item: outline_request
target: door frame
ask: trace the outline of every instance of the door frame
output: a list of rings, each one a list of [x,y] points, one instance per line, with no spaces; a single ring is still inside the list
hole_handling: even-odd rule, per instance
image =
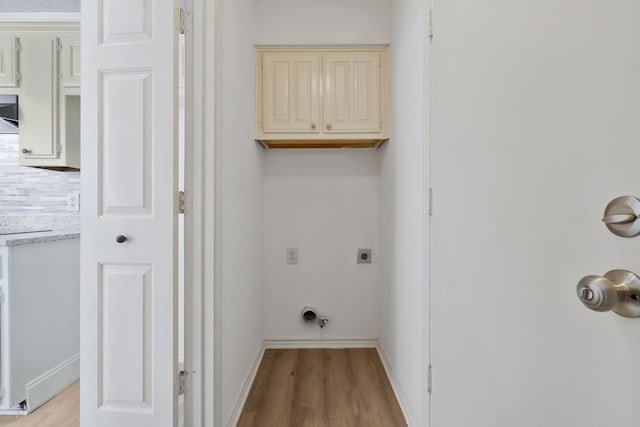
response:
[[[423,139],[425,147],[423,153],[424,188],[429,192],[425,198],[424,212],[429,213],[423,217],[425,234],[423,242],[426,254],[423,267],[424,286],[425,286],[423,298],[424,316],[423,320],[424,330],[424,365],[426,370],[427,382],[424,392],[423,405],[423,419],[425,427],[430,427],[432,423],[431,410],[431,400],[433,379],[431,370],[432,362],[431,352],[432,348],[432,284],[432,221],[433,195],[431,169],[432,161],[432,79],[433,25],[432,16],[435,0],[424,0],[423,9],[425,17],[423,42],[424,46],[423,56],[424,88],[423,96],[425,119],[423,129],[424,135]]]
[[[185,427],[200,427],[221,425],[220,360],[220,312],[219,308],[220,276],[220,246],[221,238],[219,217],[221,156],[218,130],[215,125],[220,119],[217,96],[220,92],[219,82],[220,66],[221,15],[222,0],[185,0],[185,10],[190,13],[185,33],[185,190],[185,283],[192,283],[185,288],[185,370],[189,375],[190,396],[185,395]]]

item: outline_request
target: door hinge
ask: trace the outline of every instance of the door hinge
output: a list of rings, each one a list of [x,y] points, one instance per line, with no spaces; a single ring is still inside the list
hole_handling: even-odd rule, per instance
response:
[[[192,28],[192,12],[181,8],[180,10],[179,23],[179,30],[180,34],[185,34],[185,32],[191,32]]]
[[[429,365],[427,371],[427,390],[429,394],[432,394],[432,365]]]
[[[21,44],[20,39],[21,38],[17,37],[15,39],[15,50],[16,52],[20,52],[21,50]]]
[[[427,198],[428,196],[428,214],[429,216],[433,216],[433,189],[431,188],[429,188]]]
[[[0,291],[0,305],[3,305],[5,300],[4,293],[5,292]]]
[[[184,214],[185,212],[185,195],[184,191],[179,191],[178,194],[178,213],[180,214]]]
[[[179,373],[179,395],[183,395],[191,392],[192,378],[192,377],[189,372],[184,371],[186,370],[181,370]]]
[[[434,36],[433,31],[433,11],[429,10],[425,16],[425,25],[426,35],[429,40],[432,41]]]

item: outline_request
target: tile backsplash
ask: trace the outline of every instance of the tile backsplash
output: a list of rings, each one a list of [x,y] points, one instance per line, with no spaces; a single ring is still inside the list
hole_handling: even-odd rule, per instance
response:
[[[18,134],[2,134],[0,138],[0,215],[26,215],[79,216],[79,212],[70,212],[67,208],[67,194],[80,191],[80,172],[65,172],[53,171],[36,168],[18,166]]]

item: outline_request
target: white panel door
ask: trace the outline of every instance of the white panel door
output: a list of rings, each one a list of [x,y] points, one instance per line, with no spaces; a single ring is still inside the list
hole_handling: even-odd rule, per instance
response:
[[[433,366],[432,427],[637,427],[640,371],[635,368],[640,358],[640,319],[627,319],[614,314],[588,311],[577,299],[576,286],[581,277],[619,268],[640,272],[640,237],[626,239],[612,235],[600,221],[606,204],[615,197],[627,194],[640,196],[639,166],[640,152],[640,2],[625,0],[560,1],[556,0],[435,0],[433,52],[433,199],[432,360]]]
[[[325,126],[324,131],[328,133],[368,133],[381,131],[380,112],[380,54],[376,52],[333,52],[324,54],[325,86],[325,98],[324,102]]]
[[[287,53],[265,53],[263,58],[263,132],[267,133],[272,132],[283,133],[288,132],[303,133],[318,133],[320,128],[319,118],[320,108],[320,54],[313,53],[289,52]]]
[[[95,427],[168,427],[177,425],[177,206],[176,202],[177,186],[177,2],[155,0],[105,0],[82,3],[82,171],[81,348],[81,425]]]

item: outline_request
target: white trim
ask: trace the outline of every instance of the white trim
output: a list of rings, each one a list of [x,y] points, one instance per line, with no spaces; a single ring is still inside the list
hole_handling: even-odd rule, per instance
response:
[[[208,377],[211,378],[211,399],[206,400],[207,415],[204,426],[222,426],[222,397],[223,393],[222,380],[222,331],[223,259],[223,226],[222,222],[223,180],[223,165],[222,114],[223,84],[222,71],[224,21],[224,0],[216,0],[209,2],[202,0],[209,5],[203,25],[205,29],[204,52],[205,79],[204,122],[204,141],[213,141],[213,144],[206,144],[203,157],[205,162],[204,191],[203,198],[205,219],[204,227],[207,232],[205,252],[205,284],[209,292],[205,296],[205,337],[212,337],[209,345],[205,348],[207,360]]]
[[[406,397],[397,382],[394,373],[387,355],[381,343],[378,343],[377,349],[379,356],[388,378],[404,417],[408,427],[419,427],[412,415],[409,411]]]
[[[236,401],[236,405],[235,405],[227,423],[225,425],[228,427],[235,427],[239,421],[241,414],[258,371],[258,369],[263,358],[265,350],[265,344],[259,347],[256,357],[246,378],[242,388]]]
[[[424,215],[424,231],[423,242],[425,255],[423,266],[424,293],[423,298],[423,335],[424,339],[422,373],[422,422],[425,427],[431,426],[431,394],[428,389],[426,367],[431,366],[432,306],[432,215]],[[423,57],[424,87],[423,100],[425,112],[424,129],[424,155],[423,159],[424,189],[429,192],[431,199],[432,183],[431,169],[432,155],[432,95],[432,41],[431,37],[424,37],[423,42]],[[433,38],[433,16],[434,0],[423,0],[423,13],[429,16],[429,32]],[[428,210],[430,201],[433,210],[432,200],[426,200],[426,206]]]
[[[26,393],[27,413],[31,412],[79,379],[80,373],[80,355],[76,354],[25,385]]]
[[[283,339],[279,340],[275,339],[264,340],[264,347],[267,349],[336,349],[349,348],[378,348],[378,339],[345,339],[325,340]]]
[[[75,22],[79,24],[81,13],[56,12],[4,12],[0,14],[0,21],[3,22]]]

